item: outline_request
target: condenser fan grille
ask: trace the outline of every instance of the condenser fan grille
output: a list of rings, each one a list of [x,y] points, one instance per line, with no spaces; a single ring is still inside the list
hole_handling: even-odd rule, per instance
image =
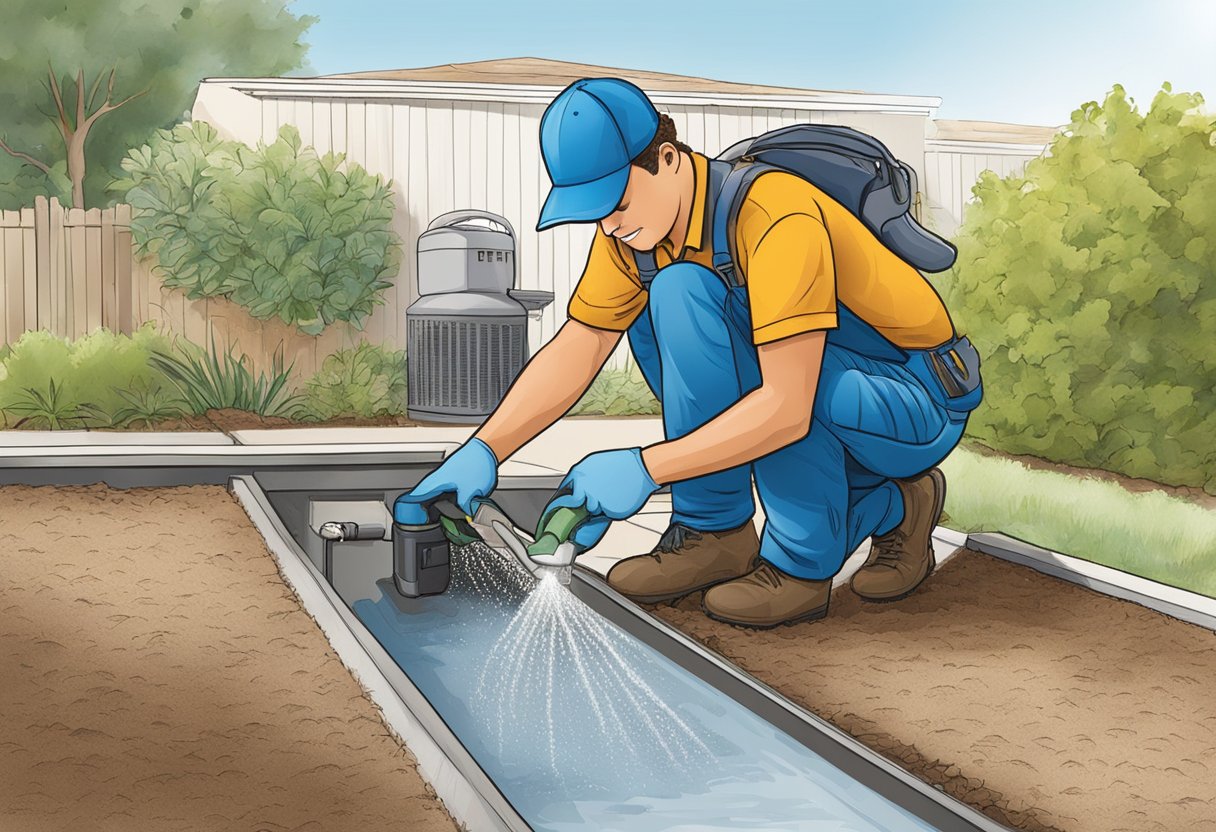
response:
[[[526,319],[506,320],[458,320],[412,316],[407,323],[408,401],[411,410],[473,415],[487,415],[496,407],[526,360]]]

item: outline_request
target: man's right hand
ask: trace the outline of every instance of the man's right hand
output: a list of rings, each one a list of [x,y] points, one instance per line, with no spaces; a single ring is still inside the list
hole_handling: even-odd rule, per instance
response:
[[[415,524],[420,511],[415,507],[432,500],[445,493],[454,492],[457,505],[467,514],[473,514],[472,500],[492,492],[497,483],[497,471],[499,463],[492,449],[482,440],[472,437],[448,457],[409,492],[401,495],[394,504],[394,521],[405,524]]]

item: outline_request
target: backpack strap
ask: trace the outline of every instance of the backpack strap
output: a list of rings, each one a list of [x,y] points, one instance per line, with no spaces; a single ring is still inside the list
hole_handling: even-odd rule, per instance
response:
[[[733,168],[728,163],[713,161],[710,166],[722,166],[723,181],[715,201],[712,225],[713,268],[726,282],[728,286],[741,286],[744,282],[735,265],[733,246],[737,217],[742,199],[758,176],[768,171],[780,169],[772,165],[756,162]]]

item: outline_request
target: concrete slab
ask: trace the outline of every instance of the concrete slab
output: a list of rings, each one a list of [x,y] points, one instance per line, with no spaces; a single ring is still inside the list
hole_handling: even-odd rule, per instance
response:
[[[230,445],[236,444],[232,438],[221,432],[160,432],[61,430],[51,431],[9,430],[0,432],[0,448],[103,447],[121,447],[207,446]]]
[[[656,417],[620,418],[575,417],[560,419],[512,456],[511,459],[565,472],[588,453],[613,448],[644,446],[664,440],[662,420]],[[476,431],[477,425],[454,425],[447,426],[304,428],[234,431],[231,435],[239,445],[254,445],[362,444],[464,441]]]
[[[254,446],[299,445],[347,443],[354,444],[396,444],[406,442],[424,442],[443,441],[462,442],[472,434],[475,426],[427,426],[423,427],[322,427],[238,430],[229,434],[237,444]]]

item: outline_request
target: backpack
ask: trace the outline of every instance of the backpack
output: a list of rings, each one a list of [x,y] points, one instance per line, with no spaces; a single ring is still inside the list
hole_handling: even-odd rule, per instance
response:
[[[854,129],[838,125],[795,124],[740,141],[710,161],[707,199],[713,199],[713,269],[731,285],[737,285],[732,250],[736,218],[746,192],[757,176],[770,170],[783,170],[805,179],[847,208],[889,249],[916,269],[937,273],[952,266],[958,251],[952,244],[924,228],[909,213],[913,196],[911,168],[895,158],[881,141]],[[653,252],[633,252],[643,286],[647,286],[657,272]]]

